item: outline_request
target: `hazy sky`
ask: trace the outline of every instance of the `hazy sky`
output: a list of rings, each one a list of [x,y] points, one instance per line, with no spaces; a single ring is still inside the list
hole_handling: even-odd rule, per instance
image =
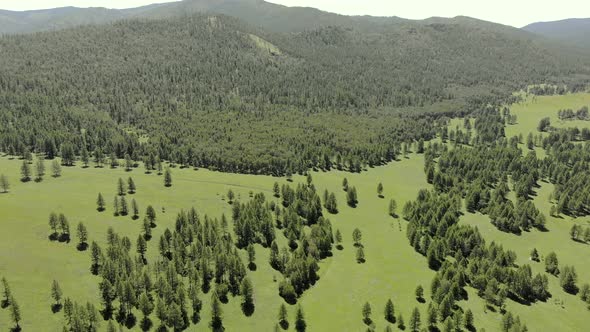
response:
[[[519,27],[538,21],[548,21],[576,17],[590,17],[590,0],[503,0],[488,1],[478,0],[407,0],[403,1],[395,0],[267,0],[272,2],[292,6],[307,6],[338,13],[350,15],[396,16],[413,19],[421,19],[433,16],[453,17],[459,15],[463,15]],[[67,6],[88,7],[127,8],[140,6],[156,2],[172,2],[168,0],[8,0],[0,0],[0,8],[12,10],[27,10]]]

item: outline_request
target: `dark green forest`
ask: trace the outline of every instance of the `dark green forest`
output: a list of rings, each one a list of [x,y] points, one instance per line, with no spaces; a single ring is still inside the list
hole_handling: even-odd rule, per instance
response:
[[[246,173],[288,174],[312,168],[330,169],[334,167],[354,171],[393,160],[401,153],[403,144],[431,138],[447,116],[469,112],[482,105],[508,100],[510,92],[521,86],[550,78],[574,89],[587,71],[585,63],[574,55],[559,54],[519,35],[511,35],[488,29],[472,29],[473,22],[402,25],[382,31],[333,26],[295,33],[278,33],[251,27],[237,19],[224,16],[196,15],[158,20],[129,20],[101,26],[89,26],[28,35],[8,35],[0,38],[0,108],[0,145],[3,151],[21,155],[28,151],[46,154],[50,159],[67,145],[79,156],[86,149],[90,154],[128,156],[137,161],[149,156],[188,166]]]

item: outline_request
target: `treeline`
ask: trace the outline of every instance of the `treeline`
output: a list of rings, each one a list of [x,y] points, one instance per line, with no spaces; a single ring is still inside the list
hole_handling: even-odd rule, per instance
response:
[[[582,120],[588,120],[589,113],[588,112],[588,106],[584,106],[574,112],[574,110],[570,109],[562,109],[558,110],[558,118],[561,120],[571,120],[575,119]]]

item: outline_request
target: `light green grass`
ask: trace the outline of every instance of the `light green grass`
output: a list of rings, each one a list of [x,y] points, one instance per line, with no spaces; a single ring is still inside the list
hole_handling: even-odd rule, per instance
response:
[[[77,252],[75,235],[71,244],[49,242],[47,218],[51,211],[62,212],[68,217],[73,230],[80,220],[87,225],[91,239],[104,245],[107,227],[111,226],[120,234],[129,236],[134,242],[140,231],[140,222],[127,217],[112,217],[111,208],[118,178],[132,176],[138,188],[136,195],[127,195],[128,202],[134,196],[143,212],[149,203],[157,209],[158,221],[148,251],[148,260],[157,254],[157,239],[166,227],[172,227],[178,211],[195,206],[200,214],[218,217],[223,213],[230,216],[230,205],[221,198],[230,188],[243,200],[248,199],[249,191],[264,192],[269,200],[273,182],[287,183],[284,178],[220,173],[206,170],[173,169],[173,186],[165,189],[162,177],[154,174],[146,175],[140,168],[128,173],[122,169],[63,167],[63,177],[53,179],[48,175],[42,183],[22,183],[18,181],[21,161],[0,158],[0,172],[8,175],[12,185],[10,193],[0,195],[0,247],[2,254],[0,273],[8,279],[21,306],[24,331],[57,331],[62,327],[63,313],[51,314],[50,284],[54,278],[60,282],[65,295],[77,301],[90,301],[99,304],[98,278],[89,273],[89,252]],[[326,188],[336,192],[340,213],[329,216],[335,229],[340,229],[344,238],[344,251],[334,250],[334,256],[320,263],[321,280],[300,299],[305,311],[310,331],[362,331],[361,305],[368,300],[373,306],[374,318],[379,330],[384,328],[383,307],[388,298],[393,298],[397,309],[407,320],[414,306],[426,306],[415,301],[413,293],[416,286],[421,283],[427,290],[434,273],[425,266],[425,260],[409,246],[405,234],[405,221],[388,217],[387,210],[389,198],[395,198],[400,208],[408,200],[415,198],[418,190],[427,186],[423,173],[423,159],[413,154],[411,158],[357,174],[334,171],[313,173],[314,183],[320,193]],[[254,315],[248,318],[241,313],[238,298],[230,298],[230,303],[224,306],[226,331],[269,331],[274,326],[281,301],[273,275],[280,281],[280,274],[269,267],[267,249],[256,246],[258,271],[248,272],[254,283],[256,307]],[[356,264],[351,235],[355,227],[362,229],[367,261],[363,264]],[[360,202],[356,209],[347,207],[341,185],[344,176],[357,188]],[[208,295],[203,295],[205,303],[201,322],[189,330],[206,330],[209,319]],[[108,207],[104,213],[97,212],[95,202],[98,191],[103,193]],[[11,327],[7,310],[0,310],[0,331]],[[380,180],[385,186],[385,199],[377,198],[376,188]],[[290,307],[291,330],[296,307]],[[294,181],[305,181],[304,177],[295,176]]]
[[[590,106],[590,93],[577,93],[558,96],[528,96],[521,102],[510,106],[511,114],[517,115],[517,123],[514,125],[506,125],[506,137],[512,137],[522,133],[525,140],[529,133],[538,134],[537,126],[540,120],[545,117],[549,117],[552,126],[559,128],[574,127],[582,128],[586,127],[590,128],[590,121],[573,120],[571,121],[561,121],[558,117],[558,110],[571,108],[575,111],[584,106]]]

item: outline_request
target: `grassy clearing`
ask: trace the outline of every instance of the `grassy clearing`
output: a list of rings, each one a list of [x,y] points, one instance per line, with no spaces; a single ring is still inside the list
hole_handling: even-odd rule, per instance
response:
[[[561,121],[558,117],[558,110],[570,108],[575,111],[583,106],[590,106],[590,93],[576,93],[557,96],[527,96],[522,102],[514,104],[510,107],[511,113],[517,115],[517,124],[506,126],[506,136],[510,137],[522,134],[525,139],[528,133],[538,134],[537,127],[540,120],[545,117],[549,117],[551,121],[551,125],[558,128],[573,127],[583,128],[584,127],[590,127],[590,121],[573,120],[571,121]]]
[[[104,245],[108,226],[135,241],[140,231],[140,222],[127,217],[113,217],[111,208],[118,178],[132,176],[137,186],[137,194],[126,197],[136,199],[143,214],[148,204],[153,205],[158,213],[158,226],[152,234],[156,240],[165,229],[172,226],[178,211],[195,206],[200,213],[218,217],[223,213],[230,214],[230,206],[222,197],[231,188],[241,200],[248,199],[249,192],[265,192],[268,200],[273,182],[286,183],[284,178],[220,173],[206,170],[173,169],[173,187],[164,188],[162,176],[144,174],[141,168],[128,173],[121,169],[82,168],[78,166],[63,169],[63,176],[59,178],[46,177],[42,183],[22,183],[18,181],[21,162],[0,157],[0,172],[10,177],[11,189],[9,193],[0,195],[1,226],[0,241],[3,257],[0,261],[0,273],[9,280],[14,294],[21,303],[24,330],[60,330],[64,314],[51,314],[50,284],[54,278],[60,282],[65,295],[79,301],[90,301],[99,304],[97,278],[91,275],[89,253],[76,251],[75,232],[71,244],[50,242],[47,220],[51,211],[62,212],[68,217],[72,230],[80,220],[88,227],[90,238]],[[372,169],[361,174],[339,172],[313,173],[314,183],[321,193],[326,188],[337,193],[340,213],[330,216],[335,229],[340,229],[344,238],[343,249],[321,263],[321,280],[300,299],[311,331],[362,331],[361,306],[367,300],[373,305],[374,319],[379,329],[384,328],[383,307],[388,298],[393,298],[398,311],[407,319],[414,306],[426,307],[414,300],[414,288],[421,283],[427,290],[433,274],[426,267],[423,258],[411,249],[405,235],[405,222],[387,216],[388,198],[396,198],[400,210],[406,200],[414,199],[418,190],[427,186],[424,178],[422,157],[414,155],[409,159]],[[253,316],[246,318],[241,312],[238,298],[232,299],[224,308],[224,325],[228,331],[242,331],[269,330],[274,326],[281,301],[273,275],[280,281],[280,274],[268,266],[268,250],[257,247],[258,271],[248,273],[254,282],[256,310]],[[367,261],[364,265],[356,263],[351,234],[356,226],[362,230]],[[355,209],[347,207],[341,183],[344,176],[358,189],[360,205]],[[203,295],[205,304],[198,330],[205,330],[209,320],[208,295]],[[96,196],[99,191],[106,197],[107,211],[100,213],[96,211]],[[0,331],[11,327],[7,310],[0,310]],[[157,240],[149,243],[148,259],[157,256]],[[376,186],[383,181],[385,199],[377,198]],[[292,329],[295,307],[289,309]],[[295,176],[294,181],[305,181],[304,177]]]

